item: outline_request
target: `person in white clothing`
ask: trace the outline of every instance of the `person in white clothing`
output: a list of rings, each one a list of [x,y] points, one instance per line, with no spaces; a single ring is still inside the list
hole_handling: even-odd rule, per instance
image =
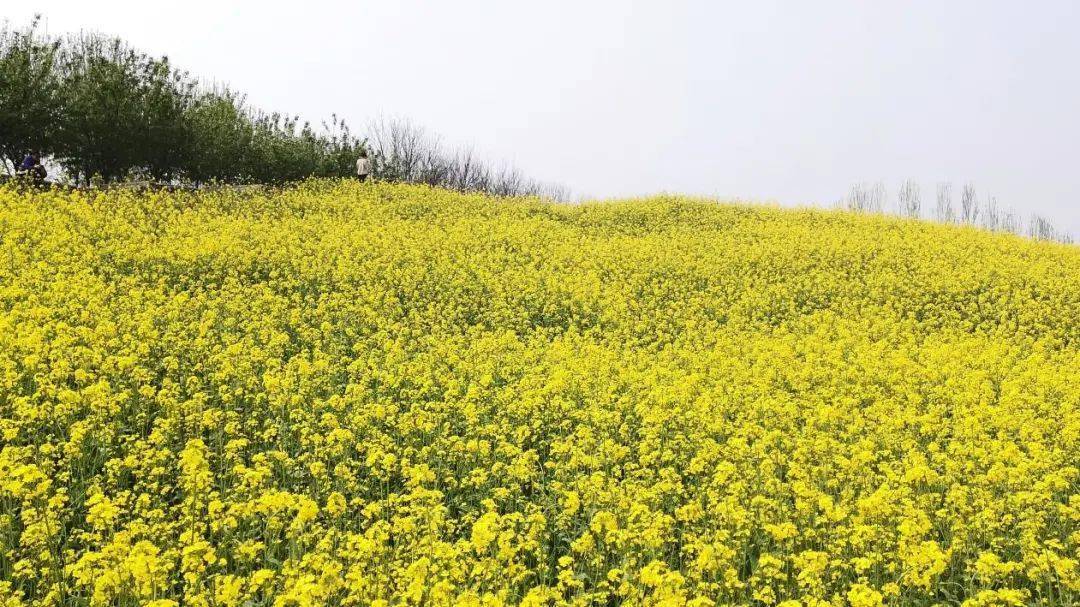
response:
[[[356,164],[356,172],[358,180],[362,182],[367,180],[371,171],[371,162],[366,151],[361,151]]]

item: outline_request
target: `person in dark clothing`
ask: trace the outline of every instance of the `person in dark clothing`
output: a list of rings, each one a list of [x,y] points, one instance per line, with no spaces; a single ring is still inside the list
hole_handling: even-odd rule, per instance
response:
[[[39,155],[34,153],[29,153],[24,158],[22,162],[16,169],[16,175],[30,179],[34,184],[43,184],[47,175],[47,171],[40,161]]]
[[[24,158],[18,170],[22,172],[28,172],[32,170],[38,163],[38,158],[32,153],[28,153]]]

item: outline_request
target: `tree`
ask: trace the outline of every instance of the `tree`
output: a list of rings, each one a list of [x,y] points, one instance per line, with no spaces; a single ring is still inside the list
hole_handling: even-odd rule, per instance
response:
[[[87,182],[95,175],[108,182],[126,177],[130,171],[141,165],[142,156],[149,144],[146,140],[150,130],[143,102],[146,89],[145,78],[156,70],[145,57],[130,49],[120,39],[107,39],[92,35],[83,35],[71,41],[63,55],[64,77],[63,110],[56,149],[61,161],[72,175]]]
[[[998,230],[1001,225],[1002,218],[1000,209],[996,197],[992,196],[987,196],[985,208],[982,214],[982,226],[992,231]]]
[[[846,208],[851,211],[860,212],[880,213],[883,210],[885,201],[885,188],[883,183],[879,182],[872,185],[861,183],[853,184],[845,203]]]
[[[978,219],[979,213],[978,201],[975,189],[971,183],[965,185],[961,193],[961,222],[974,225]]]
[[[330,123],[323,123],[323,132],[321,139],[323,152],[318,169],[318,175],[328,177],[340,176],[341,177],[350,176],[355,173],[356,161],[362,151],[366,150],[367,142],[353,135],[348,125],[335,114],[331,118]]]
[[[526,177],[516,168],[507,166],[497,169],[479,160],[473,149],[467,147],[450,152],[444,148],[440,138],[408,120],[397,118],[381,118],[370,123],[367,141],[375,158],[375,176],[381,179],[419,183],[465,191],[474,191],[503,196],[536,196],[559,200],[568,198],[568,191],[560,186],[543,183]]]
[[[243,108],[243,97],[225,88],[217,90],[204,92],[186,109],[185,123],[190,139],[190,157],[185,169],[185,175],[197,183],[213,181],[232,183],[245,181],[247,162],[254,135],[254,128]]]
[[[917,183],[913,180],[909,179],[903,183],[898,193],[898,202],[901,214],[913,218],[918,218],[921,214],[921,192]]]
[[[16,165],[31,151],[46,152],[53,148],[57,121],[60,111],[60,80],[57,68],[58,43],[47,40],[38,33],[39,18],[35,18],[24,31],[13,30],[6,27],[0,28],[0,112],[0,163]]]
[[[135,152],[136,162],[148,176],[158,181],[171,182],[183,174],[190,163],[193,151],[192,131],[186,121],[188,116],[187,111],[195,102],[195,83],[184,74],[173,70],[167,58],[155,59],[144,59],[143,72],[138,100],[141,111],[139,126],[142,130],[138,141],[143,147]]]
[[[938,183],[935,214],[937,220],[944,223],[951,223],[955,221],[955,214],[952,203],[952,184],[947,182]]]

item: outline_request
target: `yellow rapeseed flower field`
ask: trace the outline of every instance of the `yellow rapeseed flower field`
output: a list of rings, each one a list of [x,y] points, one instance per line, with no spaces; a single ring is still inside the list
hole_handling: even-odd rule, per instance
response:
[[[573,206],[465,195],[415,186],[315,182],[273,194],[0,193],[0,606],[278,607],[328,605],[738,605],[781,606],[1076,605],[1080,597],[1080,248],[968,229],[832,211],[788,210],[671,198]]]

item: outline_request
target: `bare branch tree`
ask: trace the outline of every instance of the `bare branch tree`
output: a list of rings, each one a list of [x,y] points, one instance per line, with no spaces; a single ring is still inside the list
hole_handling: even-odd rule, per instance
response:
[[[1028,233],[1033,238],[1043,240],[1050,240],[1053,234],[1053,229],[1051,224],[1045,218],[1033,214],[1030,219]]]
[[[1072,243],[1073,239],[1071,235],[1061,232],[1054,228],[1053,223],[1046,218],[1038,215],[1033,214],[1029,223],[1028,230],[1029,237],[1039,240],[1055,241],[1063,243]]]
[[[979,213],[978,201],[975,189],[973,185],[969,183],[964,186],[961,195],[961,222],[971,225],[974,225],[978,219]]]
[[[913,180],[909,179],[902,184],[898,193],[898,202],[900,213],[906,217],[917,218],[921,216],[921,192],[917,183]]]
[[[886,189],[883,183],[879,181],[875,184],[871,190],[871,200],[870,198],[871,211],[875,213],[883,213],[887,199]]]
[[[880,182],[871,185],[864,183],[853,184],[846,200],[845,205],[848,210],[857,212],[878,213],[882,212],[886,196],[884,184]]]
[[[988,196],[986,201],[985,208],[982,214],[982,226],[993,231],[998,230],[1001,225],[1001,212],[998,206],[996,197],[992,196]]]
[[[1019,235],[1022,233],[1022,228],[1020,219],[1016,214],[1010,211],[1004,213],[1001,224],[1002,230],[1008,232]]]
[[[952,184],[948,182],[938,183],[935,213],[935,218],[939,221],[945,223],[953,223],[956,219],[952,203]]]
[[[506,167],[496,170],[480,160],[472,148],[462,148],[447,152],[439,138],[422,127],[404,119],[383,117],[374,121],[369,125],[368,143],[375,159],[375,175],[383,179],[425,184],[469,192],[481,192],[504,196],[536,196],[559,200],[568,199],[568,191],[561,186],[544,184],[527,178],[516,168]]]
[[[1016,213],[1001,206],[996,196],[987,196],[984,204],[980,206],[974,185],[966,183],[961,191],[960,209],[955,209],[953,205],[953,185],[948,182],[939,182],[936,189],[936,202],[933,211],[933,218],[942,223],[962,223],[994,231],[1000,231],[1021,235],[1025,233],[1024,223]],[[852,185],[847,196],[836,203],[837,208],[858,212],[880,212],[885,203],[885,189],[880,182],[870,185],[864,182]],[[895,209],[902,217],[918,218],[922,216],[921,191],[916,181],[910,179],[903,182],[898,191]],[[1073,243],[1072,235],[1055,229],[1050,220],[1033,214],[1026,228],[1026,234],[1034,239]]]
[[[863,212],[867,210],[867,204],[868,194],[864,183],[858,183],[852,185],[845,201],[845,205],[848,211]]]

